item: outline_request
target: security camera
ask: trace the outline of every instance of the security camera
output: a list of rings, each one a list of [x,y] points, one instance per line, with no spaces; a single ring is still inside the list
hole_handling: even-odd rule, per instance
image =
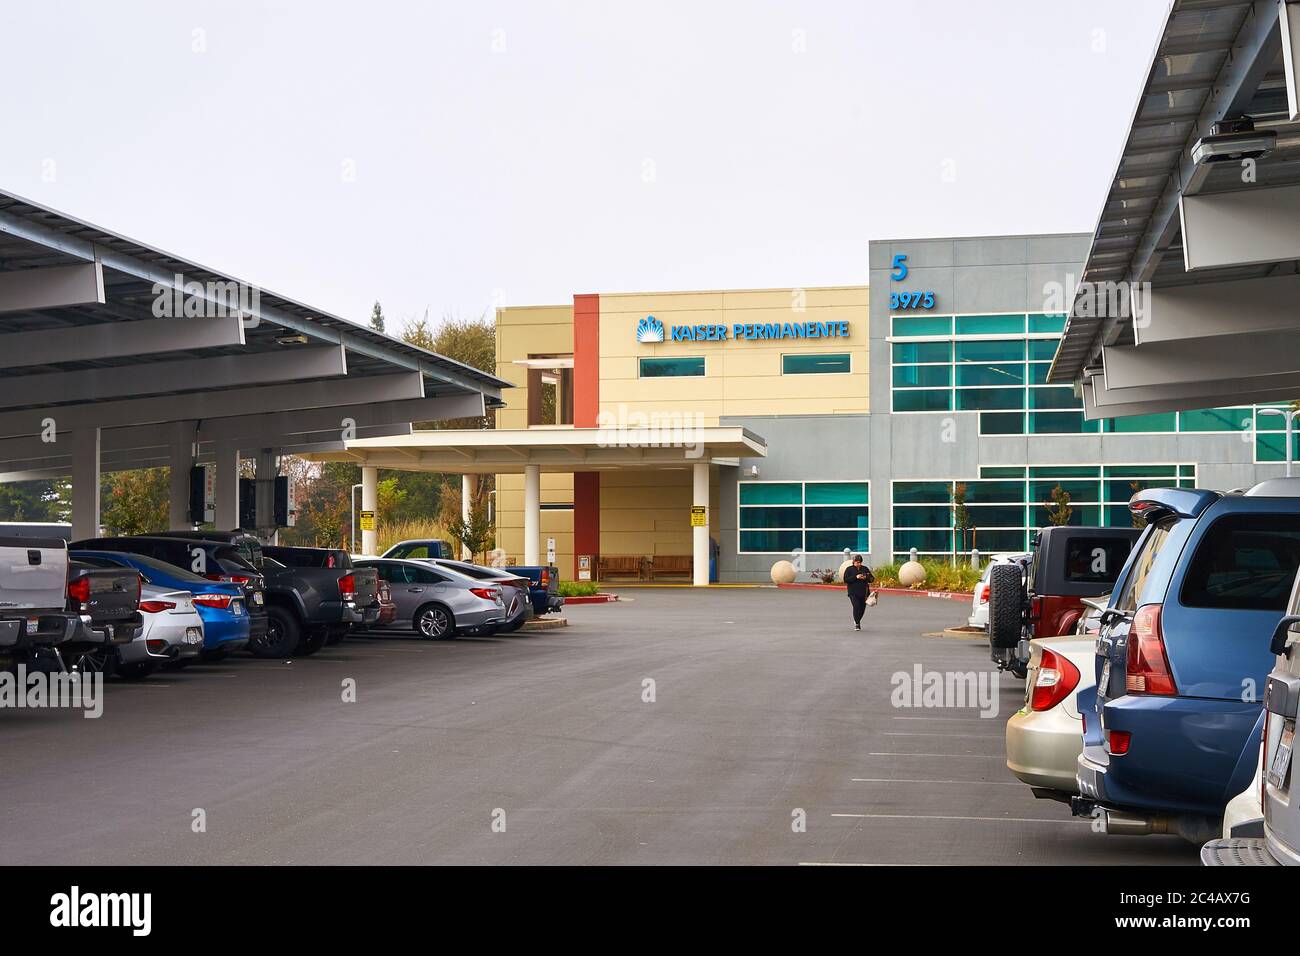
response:
[[[1228,162],[1240,162],[1247,159],[1259,159],[1271,152],[1276,145],[1277,135],[1275,131],[1256,131],[1252,119],[1247,117],[1221,121],[1213,125],[1211,134],[1198,141],[1192,150],[1192,158],[1196,166]]]

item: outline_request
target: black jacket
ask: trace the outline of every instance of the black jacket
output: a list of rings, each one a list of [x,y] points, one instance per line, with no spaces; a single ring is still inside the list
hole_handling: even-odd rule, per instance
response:
[[[864,565],[858,568],[851,564],[845,569],[844,578],[848,593],[852,597],[858,597],[865,598],[869,593],[869,585],[874,579],[872,572]]]

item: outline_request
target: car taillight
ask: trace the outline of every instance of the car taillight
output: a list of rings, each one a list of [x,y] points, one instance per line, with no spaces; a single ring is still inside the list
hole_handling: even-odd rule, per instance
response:
[[[1107,742],[1107,749],[1110,754],[1115,755],[1123,755],[1128,752],[1131,740],[1131,733],[1127,731],[1116,731],[1109,732]]]
[[[1032,711],[1040,712],[1050,710],[1067,697],[1077,687],[1080,677],[1080,673],[1077,667],[1065,657],[1043,647],[1039,668],[1035,675],[1030,697],[1030,707]]]
[[[1036,620],[1041,617],[1042,607],[1042,597],[1036,596],[1031,599],[1030,613],[1032,618]]]
[[[977,587],[977,600],[979,604],[983,605],[988,603],[988,583],[980,582]]]
[[[352,574],[348,574],[341,577],[338,582],[340,593],[343,599],[352,599],[355,595],[355,578]]]
[[[469,589],[471,593],[480,598],[487,600],[494,600],[498,592],[494,589],[490,588],[473,587]]]
[[[232,600],[232,596],[224,594],[218,594],[212,593],[195,595],[193,599],[193,604],[218,609],[224,609],[228,608]]]
[[[1125,684],[1127,693],[1172,696],[1178,693],[1170,668],[1163,639],[1161,620],[1162,605],[1150,604],[1141,607],[1135,613],[1130,630],[1128,641]]]
[[[80,577],[69,582],[67,586],[67,593],[69,600],[78,605],[83,605],[89,602],[90,598],[90,582],[88,577]]]
[[[541,571],[540,580],[540,584],[543,589],[548,588],[550,580],[550,574],[549,569],[545,568]]]
[[[139,610],[149,613],[158,613],[162,611],[175,609],[177,605],[172,602],[157,600],[140,601]]]
[[[231,574],[225,579],[231,582],[242,585],[248,585],[252,583],[254,579],[250,576],[238,574]]]

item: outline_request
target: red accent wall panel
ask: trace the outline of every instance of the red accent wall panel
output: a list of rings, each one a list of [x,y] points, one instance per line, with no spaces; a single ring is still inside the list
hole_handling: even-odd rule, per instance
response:
[[[575,580],[577,573],[576,562],[578,555],[589,555],[597,559],[600,552],[600,472],[575,472],[573,476],[574,512],[574,543],[575,565],[570,578]],[[592,567],[592,580],[597,579],[597,569]]]
[[[579,428],[597,428],[599,411],[600,313],[599,294],[574,295],[574,425]],[[597,559],[600,548],[600,476],[598,472],[576,472],[573,477],[574,489],[574,540],[575,564],[577,555],[590,555]],[[596,568],[592,568],[592,578],[596,578]],[[571,575],[576,579],[576,566]]]
[[[579,428],[596,428],[599,411],[600,310],[599,294],[574,295],[574,425]]]

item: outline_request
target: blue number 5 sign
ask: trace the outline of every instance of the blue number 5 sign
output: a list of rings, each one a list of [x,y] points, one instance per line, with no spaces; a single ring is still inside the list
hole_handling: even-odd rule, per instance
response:
[[[907,254],[896,254],[893,256],[891,278],[894,281],[902,281],[908,274],[908,267],[906,263],[907,258]]]

